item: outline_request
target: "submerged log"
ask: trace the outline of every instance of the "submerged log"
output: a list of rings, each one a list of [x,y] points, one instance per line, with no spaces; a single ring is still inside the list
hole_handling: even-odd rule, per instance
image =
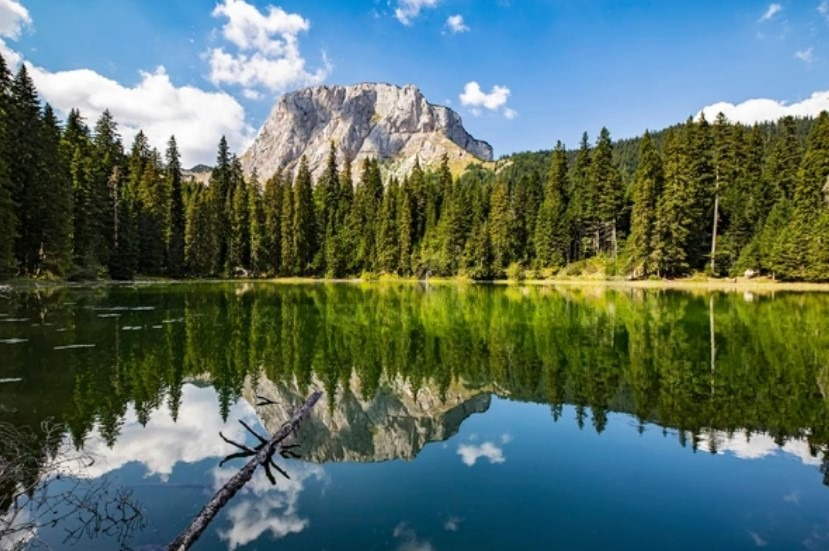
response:
[[[257,467],[266,466],[271,462],[274,454],[280,450],[282,441],[290,435],[297,432],[301,423],[308,415],[322,395],[322,391],[315,391],[294,414],[256,453],[213,497],[202,509],[187,528],[167,547],[168,551],[184,551],[190,548],[199,538],[211,521],[231,498],[251,479]]]

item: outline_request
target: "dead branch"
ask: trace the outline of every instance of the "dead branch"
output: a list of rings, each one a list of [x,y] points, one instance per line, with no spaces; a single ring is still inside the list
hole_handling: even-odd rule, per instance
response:
[[[272,461],[273,455],[280,450],[282,441],[290,435],[297,433],[300,424],[308,415],[322,395],[322,391],[316,391],[311,394],[302,407],[297,410],[289,421],[284,424],[271,439],[259,447],[256,453],[213,497],[202,509],[187,528],[167,547],[168,551],[186,551],[196,542],[212,520],[230,499],[251,479],[257,467],[263,465],[271,481],[276,482],[269,470],[271,465],[284,475],[288,475]],[[247,446],[236,446],[242,449]]]

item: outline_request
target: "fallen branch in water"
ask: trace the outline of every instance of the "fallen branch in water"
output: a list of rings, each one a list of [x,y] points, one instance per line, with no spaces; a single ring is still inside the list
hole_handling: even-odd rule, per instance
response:
[[[284,447],[280,444],[291,434],[296,434],[301,423],[308,415],[322,395],[322,391],[315,391],[293,415],[289,421],[282,425],[273,437],[260,445],[254,450],[248,447],[228,440],[223,436],[224,440],[243,450],[242,454],[233,454],[237,457],[254,455],[252,459],[239,470],[213,497],[203,508],[191,523],[168,547],[168,551],[186,551],[196,542],[212,520],[230,499],[251,479],[257,467],[263,465],[271,481],[276,482],[270,472],[270,466],[276,467],[283,475],[288,475],[273,463],[273,455]],[[262,436],[256,435],[261,442]]]

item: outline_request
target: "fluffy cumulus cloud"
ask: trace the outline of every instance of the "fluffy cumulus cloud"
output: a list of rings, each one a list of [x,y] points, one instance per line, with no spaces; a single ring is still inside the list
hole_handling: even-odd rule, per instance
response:
[[[826,21],[829,24],[829,0],[823,0],[818,6],[817,10]]]
[[[310,21],[297,14],[291,14],[278,7],[269,6],[265,12],[242,0],[223,0],[212,12],[213,17],[225,19],[221,34],[233,51],[228,51],[223,47],[213,48],[208,53],[211,82],[218,85],[225,84],[242,86],[248,98],[260,97],[255,88],[263,88],[272,92],[283,91],[291,88],[322,83],[332,68],[324,56],[324,66],[312,71],[306,70],[306,62],[299,49],[298,34],[310,30]]]
[[[78,108],[91,126],[107,108],[119,124],[120,131],[127,147],[139,129],[143,130],[153,146],[163,149],[172,134],[176,136],[184,165],[213,162],[217,143],[222,135],[226,136],[232,149],[239,151],[245,148],[252,139],[255,130],[246,123],[244,109],[234,97],[221,91],[205,91],[192,86],[176,86],[161,66],[150,72],[140,72],[140,81],[133,86],[125,86],[90,69],[80,69],[55,72],[27,63],[34,83],[43,100],[51,104],[63,117],[73,108]],[[20,54],[1,39],[18,40],[24,29],[34,24],[28,10],[17,0],[0,0],[0,53],[11,67],[25,61]],[[260,44],[262,38],[249,34],[248,39]],[[245,39],[231,33],[228,40],[241,41]]]
[[[476,81],[471,81],[466,84],[463,92],[458,96],[462,105],[470,109],[473,115],[478,116],[485,110],[492,113],[500,113],[508,119],[513,119],[518,114],[506,105],[511,92],[510,89],[504,86],[495,85],[489,93],[484,92]]]
[[[823,454],[812,455],[808,441],[804,439],[790,439],[782,447],[777,444],[772,436],[766,433],[759,433],[753,434],[749,437],[744,434],[729,435],[725,432],[713,431],[710,433],[702,436],[700,440],[700,446],[709,450],[716,449],[719,454],[728,453],[745,460],[754,460],[772,456],[784,454],[795,457],[805,465],[820,466],[823,462]]]
[[[771,3],[768,7],[761,17],[760,16],[759,22],[764,22],[773,19],[783,8],[781,4],[777,3]]]
[[[23,29],[32,23],[31,17],[27,9],[16,0],[0,0],[0,36],[13,39],[19,39]]]
[[[323,480],[325,476],[322,466],[295,462],[284,463],[280,465],[289,475],[290,479],[281,478],[275,487],[268,480],[260,468],[242,491],[242,495],[237,497],[228,508],[226,516],[231,526],[219,529],[219,538],[226,542],[230,551],[255,541],[266,534],[276,539],[301,532],[309,526],[309,520],[299,515],[299,499],[307,480],[312,479]],[[214,487],[216,491],[238,472],[233,466],[214,470]]]
[[[752,124],[758,122],[773,121],[785,116],[793,116],[797,117],[816,116],[823,110],[829,110],[829,91],[814,92],[808,99],[791,104],[770,99],[752,99],[736,104],[721,102],[704,107],[700,112],[709,120],[713,120],[720,111],[731,121],[746,124]]]
[[[466,24],[462,15],[456,14],[457,15],[452,15],[447,18],[446,25],[447,29],[453,34],[463,33],[469,31],[470,29]]]
[[[190,86],[176,87],[162,66],[151,73],[142,72],[140,82],[131,88],[87,69],[52,72],[38,67],[31,67],[31,75],[40,94],[64,115],[72,108],[78,108],[91,124],[107,108],[117,121],[127,147],[139,129],[143,130],[153,146],[163,148],[171,135],[175,135],[181,152],[184,166],[214,161],[216,145],[222,135],[226,136],[231,148],[238,151],[247,146],[254,132],[245,122],[244,108],[229,94],[217,91],[206,91]]]
[[[23,30],[32,24],[32,19],[27,9],[16,0],[0,0],[0,38],[0,53],[5,59],[8,65],[13,67],[19,64],[22,60],[21,56],[7,45],[3,38],[7,39],[16,40],[20,37]]]
[[[486,459],[492,464],[505,463],[505,458],[502,449],[497,446],[492,442],[485,442],[480,445],[459,444],[458,453],[461,457],[462,462],[469,467],[474,466],[479,459]]]
[[[418,17],[423,9],[428,8],[433,8],[437,6],[439,0],[399,0],[395,12],[395,16],[403,25],[411,25],[414,19]]]
[[[96,461],[82,472],[85,477],[96,478],[119,469],[128,463],[135,462],[142,464],[148,476],[157,476],[164,480],[171,474],[177,462],[195,463],[210,457],[221,457],[233,449],[218,438],[204,435],[215,435],[220,431],[232,439],[239,441],[245,440],[244,429],[234,420],[243,419],[255,426],[257,422],[255,411],[248,403],[241,401],[233,406],[228,415],[229,421],[223,421],[217,407],[218,397],[214,388],[201,388],[186,383],[182,389],[182,400],[177,419],[175,422],[166,403],[153,413],[146,426],[142,426],[132,404],[128,407],[118,440],[112,447],[108,447],[97,429],[92,432],[85,445],[85,449]],[[72,456],[72,450],[68,449],[67,454]]]

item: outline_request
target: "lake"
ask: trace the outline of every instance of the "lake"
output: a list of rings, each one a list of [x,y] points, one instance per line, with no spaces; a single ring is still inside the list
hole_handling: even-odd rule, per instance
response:
[[[14,522],[37,521],[36,536],[58,549],[112,549],[118,542],[106,525],[90,525],[78,503],[103,502],[125,491],[145,513],[126,543],[134,549],[154,549],[171,541],[245,460],[219,461],[236,450],[218,436],[255,443],[238,421],[243,420],[264,434],[276,431],[315,388],[326,393],[296,437],[301,458],[277,460],[291,478],[278,477],[274,487],[261,471],[223,510],[193,549],[212,550],[274,549],[682,549],[829,549],[829,294],[698,293],[633,289],[401,284],[276,284],[264,282],[168,284],[54,289],[13,293],[0,301],[0,420],[10,427],[33,427],[26,464],[16,483],[44,476],[56,462],[83,455],[81,467],[47,486],[50,496],[94,489],[106,497],[63,501],[44,511],[31,507]],[[2,480],[0,506],[9,509],[10,481]],[[60,424],[57,431],[40,429],[46,419]],[[0,459],[7,466],[11,451],[3,447]],[[259,395],[276,403],[257,406]]]

